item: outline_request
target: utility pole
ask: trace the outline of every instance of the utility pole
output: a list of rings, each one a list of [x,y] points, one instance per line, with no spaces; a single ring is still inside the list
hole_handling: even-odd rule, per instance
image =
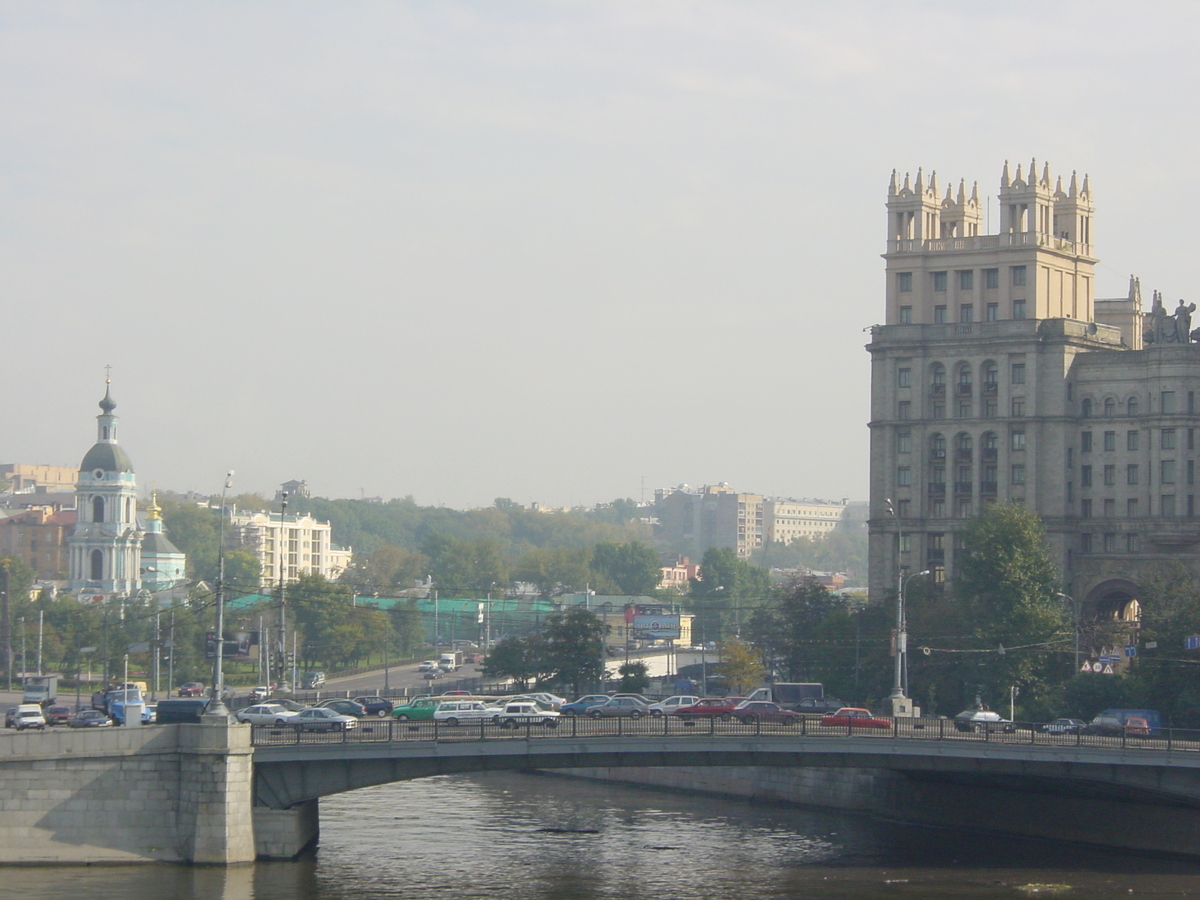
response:
[[[280,529],[280,540],[279,544],[280,558],[280,596],[278,650],[279,664],[277,668],[282,672],[286,665],[287,644],[286,639],[286,600],[287,556],[285,552],[289,545],[285,542],[286,526],[285,516],[288,503],[288,491],[281,491]]]
[[[2,600],[2,609],[0,609],[0,652],[2,652],[7,681],[7,688],[10,692],[13,688],[12,670],[13,660],[11,641],[11,627],[9,597],[10,580],[9,559],[4,559],[0,564],[0,576],[3,580],[3,588],[0,592],[0,600]]]
[[[38,621],[37,669],[38,676],[43,675],[43,643],[44,621],[44,611],[39,610]]]

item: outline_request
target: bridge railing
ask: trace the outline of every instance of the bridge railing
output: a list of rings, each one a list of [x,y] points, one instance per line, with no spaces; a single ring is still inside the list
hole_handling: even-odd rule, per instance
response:
[[[1130,734],[1110,735],[1050,732],[1041,723],[961,723],[945,718],[894,718],[875,728],[820,725],[820,717],[797,717],[794,723],[763,721],[720,720],[716,718],[684,720],[673,716],[632,718],[596,718],[562,716],[551,726],[529,723],[506,727],[484,719],[452,725],[436,721],[360,720],[356,727],[343,731],[303,731],[287,726],[252,726],[252,744],[263,747],[299,744],[360,744],[414,742],[472,742],[521,739],[596,739],[643,736],[647,738],[708,736],[719,737],[772,736],[799,736],[834,740],[850,736],[895,741],[967,741],[994,744],[1012,744],[1197,751],[1200,747],[1200,729],[1161,728],[1145,736]]]

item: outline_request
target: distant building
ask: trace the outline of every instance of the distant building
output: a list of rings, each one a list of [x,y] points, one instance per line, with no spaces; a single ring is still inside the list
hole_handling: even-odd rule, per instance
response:
[[[79,469],[68,467],[17,463],[19,464],[0,464],[0,481],[9,482],[9,490],[16,493],[31,492],[70,492],[74,490],[79,474]]]
[[[276,492],[275,498],[276,502],[282,500],[285,493],[292,499],[299,498],[307,499],[311,497],[311,493],[305,480],[292,480],[282,484],[280,490]]]
[[[691,580],[699,577],[700,565],[691,562],[688,556],[677,556],[662,566],[662,576],[659,587],[673,589],[683,593],[689,589]]]
[[[819,538],[836,531],[865,533],[867,503],[853,503],[847,500],[836,501],[777,498],[765,500],[764,508],[768,540],[787,544],[798,538],[812,539]]]
[[[175,546],[165,535],[161,512],[161,508],[157,505],[156,497],[152,492],[151,500],[147,512],[141,558],[143,587],[154,592],[169,589],[186,579],[186,555]]]
[[[327,522],[320,522],[310,515],[277,515],[265,511],[231,515],[230,523],[235,540],[245,549],[257,556],[262,568],[261,587],[269,588],[283,580],[294,582],[303,574],[319,574],[333,581],[350,565],[352,549],[339,547],[332,543],[331,525]]]
[[[40,581],[66,580],[68,573],[67,538],[75,527],[76,517],[75,511],[57,511],[50,507],[35,507],[0,520],[0,555],[20,559],[30,565]]]
[[[656,490],[656,510],[666,541],[674,548],[700,556],[709,548],[730,548],[735,550],[739,558],[749,559],[755,551],[761,551],[766,537],[764,499],[762,495],[737,493],[726,482],[694,489],[683,484],[673,489]]]

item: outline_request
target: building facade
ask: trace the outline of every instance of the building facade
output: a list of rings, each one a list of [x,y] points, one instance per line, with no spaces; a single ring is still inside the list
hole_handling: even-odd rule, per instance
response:
[[[46,581],[65,580],[68,575],[68,538],[77,522],[74,510],[57,511],[50,507],[34,507],[0,520],[0,555],[23,559],[35,572],[38,580]]]
[[[694,489],[683,484],[672,490],[656,490],[656,511],[666,539],[671,546],[698,556],[710,548],[730,548],[736,551],[739,558],[748,559],[757,551],[762,552],[766,535],[764,500],[763,495],[738,493],[726,483]]]
[[[156,495],[152,493],[150,503],[146,510],[145,531],[141,554],[143,587],[152,592],[168,590],[186,580],[186,555],[175,546],[166,536],[160,508],[156,501]]]
[[[849,501],[800,500],[784,498],[771,498],[764,501],[765,523],[768,540],[787,544],[799,538],[818,539],[835,531],[850,531],[862,525],[861,521],[851,518],[852,507]]]
[[[2,464],[0,468],[0,481],[8,482],[10,491],[17,493],[32,492],[67,492],[73,490],[78,480],[80,470],[68,467],[32,464]]]
[[[319,574],[330,580],[336,579],[350,564],[353,551],[332,544],[331,523],[318,521],[310,515],[280,515],[267,512],[254,512],[245,514],[232,514],[230,523],[235,540],[246,550],[255,554],[261,565],[261,587],[268,590],[282,581],[295,582],[302,574]]]
[[[1071,175],[1067,185],[1031,162],[1029,171],[1003,169],[999,193],[999,234],[983,234],[978,188],[940,191],[935,174],[889,186],[885,324],[872,327],[870,558],[870,595],[878,599],[895,590],[898,573],[929,570],[937,582],[953,578],[967,520],[989,502],[1019,503],[1040,515],[1067,593],[1088,611],[1124,620],[1136,616],[1139,585],[1174,560],[1200,574],[1200,534],[1195,517],[1195,452],[1200,390],[1200,348],[1192,338],[1191,306],[1180,302],[1172,315],[1159,295],[1145,314],[1136,278],[1123,299],[1095,299],[1090,180]]]

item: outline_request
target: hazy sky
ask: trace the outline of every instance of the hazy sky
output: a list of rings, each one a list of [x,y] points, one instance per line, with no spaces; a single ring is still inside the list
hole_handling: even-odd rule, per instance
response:
[[[1131,272],[1172,298],[1197,299],[1194,250],[1200,204],[1198,3],[592,2],[0,2],[0,247],[4,380],[0,398],[0,461],[76,465],[92,442],[107,363],[123,436],[142,485],[219,492],[225,470],[237,469],[236,490],[267,492],[295,477],[323,496],[413,495],[420,504],[487,505],[498,495],[547,505],[588,504],[688,481],[776,495],[866,498],[869,361],[863,328],[882,319],[886,188],[891,170],[936,169],[943,184],[965,177],[994,197],[1003,161],[1049,160],[1053,173],[1091,173],[1101,296],[1123,296]]]

